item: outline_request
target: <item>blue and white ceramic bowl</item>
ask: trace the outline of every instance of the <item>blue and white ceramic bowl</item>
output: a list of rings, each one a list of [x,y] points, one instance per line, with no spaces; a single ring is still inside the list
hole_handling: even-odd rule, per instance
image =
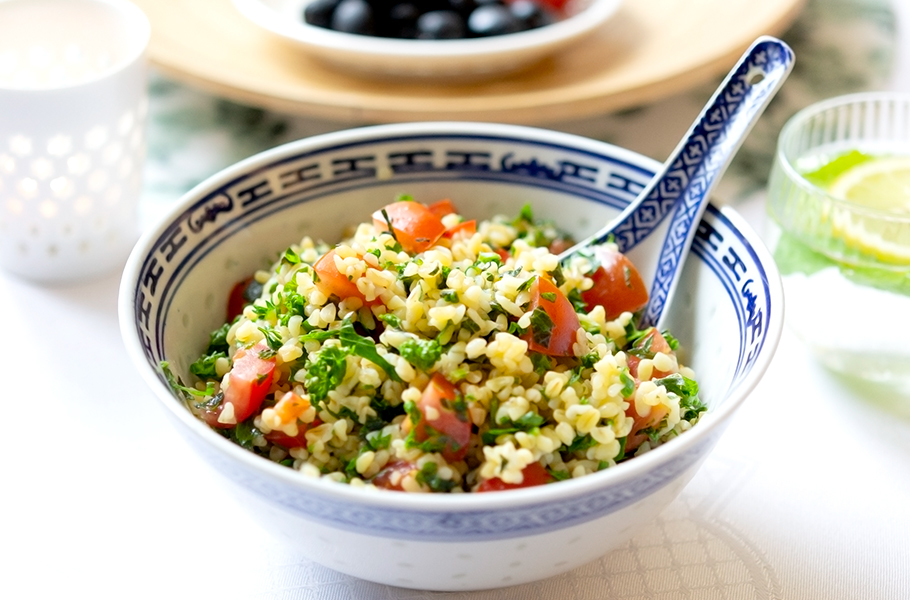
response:
[[[191,191],[158,226],[146,232],[134,249],[123,276],[119,305],[123,339],[138,369],[193,451],[202,455],[266,528],[287,539],[313,560],[344,573],[396,586],[441,590],[482,589],[547,578],[591,561],[630,538],[677,496],[712,449],[729,420],[765,372],[780,337],[783,304],[778,272],[758,238],[730,209],[707,208],[666,323],[682,343],[684,361],[695,369],[709,411],[692,430],[644,455],[590,476],[540,487],[477,495],[417,495],[360,489],[307,477],[237,447],[196,419],[172,393],[157,365],[165,360],[182,379],[224,316],[225,299],[234,283],[274,261],[284,248],[304,235],[338,241],[344,227],[360,221],[397,194],[452,199],[464,214],[483,219],[496,213],[516,214],[525,203],[579,238],[593,232],[633,199],[659,165],[652,160],[606,143],[534,128],[472,123],[416,123],[356,129],[301,140],[252,157],[220,173]]]

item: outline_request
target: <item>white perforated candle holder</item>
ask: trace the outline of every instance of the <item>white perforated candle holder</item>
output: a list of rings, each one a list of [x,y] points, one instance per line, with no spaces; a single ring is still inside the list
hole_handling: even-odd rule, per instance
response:
[[[7,270],[27,278],[44,281],[72,281],[102,275],[122,265],[138,234],[137,210],[145,148],[144,127],[147,109],[146,50],[151,29],[145,15],[127,0],[0,0],[0,263]]]

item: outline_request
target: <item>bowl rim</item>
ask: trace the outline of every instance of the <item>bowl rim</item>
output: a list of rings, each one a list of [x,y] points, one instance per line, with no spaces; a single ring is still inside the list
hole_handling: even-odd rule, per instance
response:
[[[587,4],[575,13],[557,22],[541,27],[511,34],[479,38],[444,40],[423,40],[386,38],[346,33],[314,26],[301,20],[292,22],[283,17],[263,0],[232,0],[235,7],[243,16],[263,28],[286,39],[308,47],[351,55],[405,59],[440,59],[476,57],[511,53],[546,47],[562,41],[571,39],[596,29],[616,13],[623,0],[582,0]],[[310,1],[301,2],[301,8]],[[352,44],[352,35],[356,42]]]
[[[394,135],[478,133],[485,136],[516,137],[616,156],[652,173],[659,168],[660,163],[636,152],[605,142],[572,134],[528,126],[479,122],[431,121],[367,126],[327,133],[290,142],[246,158],[214,174],[188,191],[157,222],[144,231],[131,252],[123,271],[118,294],[118,313],[122,339],[130,359],[160,403],[200,442],[227,458],[262,476],[292,487],[298,492],[386,510],[465,513],[549,504],[563,498],[582,496],[641,477],[649,471],[719,436],[730,419],[764,374],[774,355],[781,336],[784,300],[779,276],[770,254],[756,233],[732,208],[709,206],[709,211],[728,220],[742,240],[749,245],[765,273],[772,307],[781,307],[768,315],[766,343],[767,347],[746,375],[734,383],[722,404],[704,415],[697,425],[671,442],[606,470],[550,485],[519,489],[493,494],[408,494],[358,488],[321,478],[312,478],[263,458],[227,440],[192,415],[173,395],[148,362],[133,322],[135,291],[144,259],[173,219],[208,192],[259,170],[283,157],[350,142],[365,142]]]

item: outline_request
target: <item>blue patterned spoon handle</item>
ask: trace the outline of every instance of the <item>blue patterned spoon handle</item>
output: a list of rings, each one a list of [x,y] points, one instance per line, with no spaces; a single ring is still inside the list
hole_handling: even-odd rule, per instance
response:
[[[643,310],[638,326],[642,328],[659,324],[677,284],[685,258],[712,191],[744,139],[790,72],[794,59],[792,50],[780,40],[762,36],[754,42],[723,81],[679,145],[647,187],[611,224],[561,255],[562,260],[574,253],[604,242],[611,237],[639,268],[648,282],[648,274],[652,273],[648,303]]]

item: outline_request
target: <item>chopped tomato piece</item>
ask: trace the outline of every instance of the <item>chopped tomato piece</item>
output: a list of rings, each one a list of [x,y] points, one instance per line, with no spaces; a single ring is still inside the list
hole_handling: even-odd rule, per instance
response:
[[[206,424],[213,428],[222,429],[232,428],[236,424],[226,423],[222,423],[218,421],[224,406],[224,402],[223,402],[213,409],[204,409],[199,415]]]
[[[440,217],[424,205],[417,202],[407,201],[399,201],[386,206],[382,211],[378,211],[373,214],[373,222],[378,231],[387,231],[390,223],[392,231],[402,248],[407,252],[413,254],[422,252],[430,247],[444,234],[446,229]]]
[[[523,478],[522,482],[517,484],[507,483],[498,478],[493,478],[482,481],[476,491],[481,492],[501,491],[511,489],[516,489],[541,485],[549,483],[555,480],[540,463],[535,462],[528,465],[522,470]]]
[[[328,296],[335,296],[343,300],[347,298],[354,297],[358,298],[366,304],[368,304],[364,296],[357,287],[356,283],[338,271],[335,262],[336,253],[334,249],[329,251],[318,260],[314,265],[314,269],[319,279],[316,283],[317,288]]]
[[[607,319],[615,319],[624,311],[634,312],[643,307],[648,301],[648,291],[639,273],[630,260],[623,254],[619,252],[612,252],[601,258],[601,264],[591,276],[594,284],[589,290],[582,292],[582,298],[587,304],[588,312],[598,305],[604,308]]]
[[[470,439],[472,426],[467,414],[467,408],[458,390],[441,373],[434,373],[421,398],[415,405],[422,415],[416,423],[412,423],[414,438],[419,442],[431,442],[432,447],[438,448],[443,457],[449,462],[461,460],[466,456]]]
[[[560,237],[551,242],[547,250],[552,254],[560,254],[575,245],[573,241],[570,238]]]
[[[670,355],[674,353],[669,344],[663,336],[657,329],[652,327],[650,331],[636,342],[633,347],[638,350],[643,350],[652,355],[658,352]],[[638,379],[638,368],[641,358],[632,353],[627,353],[627,363],[630,374],[633,378]],[[651,375],[651,379],[656,379],[668,376],[671,373],[654,369]]]
[[[639,432],[646,429],[660,424],[668,412],[667,407],[661,406],[653,407],[648,415],[642,417],[635,409],[634,402],[630,402],[630,406],[626,409],[626,415],[634,419],[633,426],[626,440],[625,450],[629,452],[637,448],[648,439],[647,435]],[[634,348],[645,351],[649,356],[660,352],[669,355],[673,354],[673,350],[662,334],[657,329],[652,327],[648,333],[635,342]],[[633,354],[627,352],[627,363],[630,374],[636,381],[636,385],[639,380],[638,369],[641,359]],[[651,379],[658,379],[671,374],[654,368],[651,374]]]
[[[386,489],[399,491],[403,491],[402,482],[405,476],[412,473],[416,473],[418,469],[413,463],[402,460],[396,460],[385,465],[371,481],[375,486]]]
[[[307,448],[307,442],[306,433],[310,430],[322,424],[322,420],[316,419],[311,423],[298,423],[298,434],[295,436],[291,436],[279,430],[274,430],[263,436],[270,442],[286,449],[299,448]]]
[[[572,304],[553,282],[546,278],[538,277],[531,287],[531,300],[529,308],[533,311],[530,329],[523,337],[528,342],[530,350],[553,356],[571,356],[580,322]],[[543,315],[537,311],[542,311]]]
[[[626,415],[633,418],[633,425],[627,438],[626,437],[625,451],[629,452],[638,448],[644,442],[648,439],[647,434],[639,432],[648,428],[659,425],[668,412],[667,407],[661,405],[653,407],[648,415],[644,416],[639,415],[635,409],[634,403],[630,403],[629,407],[626,411]]]
[[[473,236],[476,232],[476,220],[470,220],[468,221],[463,221],[451,227],[444,232],[444,237],[453,238],[457,235],[464,235],[468,237]]]
[[[311,406],[310,402],[293,391],[287,391],[276,404],[273,410],[282,422],[289,423],[300,418]],[[264,435],[267,440],[286,449],[295,448],[307,448],[306,432],[322,423],[318,418],[311,423],[305,423],[297,422],[298,434],[293,437],[279,430],[274,430]]]
[[[443,217],[449,214],[458,213],[450,199],[443,199],[431,204],[427,207],[430,211],[441,219]]]
[[[310,402],[293,391],[287,391],[276,404],[274,408],[275,413],[282,422],[287,423],[297,419],[306,411],[311,407]]]
[[[261,342],[250,348],[243,348],[237,351],[233,358],[233,363],[229,376],[229,383],[224,392],[224,400],[223,405],[229,404],[233,405],[234,417],[238,423],[247,419],[259,409],[271,385],[276,364],[274,356],[270,358],[262,358],[260,354],[269,350],[268,346]]]

